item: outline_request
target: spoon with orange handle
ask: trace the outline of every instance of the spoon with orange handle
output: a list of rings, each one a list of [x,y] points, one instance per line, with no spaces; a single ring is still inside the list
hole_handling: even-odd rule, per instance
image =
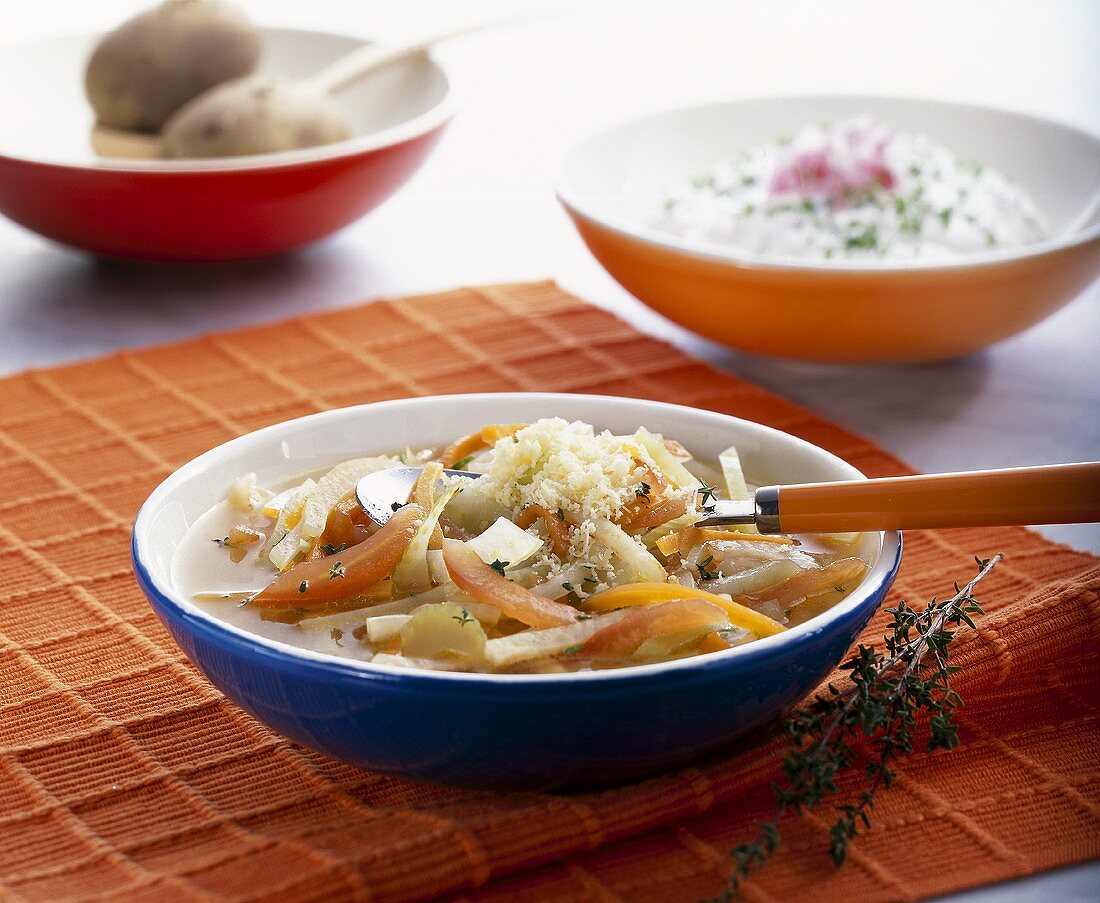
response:
[[[1085,523],[1100,522],[1100,462],[1094,462],[957,473],[920,475],[851,481],[769,486],[756,489],[753,499],[742,501],[715,501],[711,515],[698,522],[698,526],[753,525],[762,533],[856,532],[934,528]]]

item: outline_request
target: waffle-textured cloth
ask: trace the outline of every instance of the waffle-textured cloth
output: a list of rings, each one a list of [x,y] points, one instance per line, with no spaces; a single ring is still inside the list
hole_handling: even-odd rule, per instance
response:
[[[753,835],[753,820],[766,815],[782,737],[767,733],[685,771],[605,791],[571,795],[491,795],[389,779],[340,764],[280,738],[226,701],[183,657],[144,602],[127,563],[129,524],[148,491],[183,461],[235,435],[320,409],[402,396],[455,391],[556,390],[639,396],[707,408],[767,423],[830,449],[872,476],[905,472],[905,465],[863,440],[755,387],[696,362],[547,283],[467,289],[370,305],[9,378],[0,385],[0,897],[18,900],[418,900],[450,895],[477,900],[689,901],[717,892],[728,869],[727,848]],[[1096,647],[1100,576],[1097,561],[1017,528],[911,534],[894,596],[924,602],[974,572],[973,556],[1009,555],[978,593],[988,611],[980,630],[957,640],[958,684],[966,699],[956,751],[912,756],[875,808],[875,829],[854,844],[848,864],[834,871],[826,851],[827,811],[788,824],[782,851],[745,893],[753,900],[909,900],[1096,857],[1100,851],[1100,750]],[[881,613],[867,632],[872,641],[884,628]]]

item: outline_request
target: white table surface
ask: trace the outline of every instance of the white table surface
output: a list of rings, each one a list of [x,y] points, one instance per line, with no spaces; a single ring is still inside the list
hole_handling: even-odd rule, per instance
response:
[[[215,267],[140,267],[101,262],[49,243],[0,219],[0,374],[386,296],[497,281],[554,277],[560,284],[720,367],[744,376],[869,437],[924,471],[1100,459],[1100,284],[1043,324],[977,357],[940,364],[892,368],[839,368],[787,363],[742,355],[700,339],[658,318],[620,289],[589,256],[553,199],[550,183],[557,159],[576,139],[610,121],[685,102],[735,96],[811,92],[904,94],[993,104],[1037,112],[1100,132],[1100,2],[1085,0],[890,3],[874,2],[578,2],[503,0],[350,2],[346,0],[253,0],[244,4],[264,24],[320,28],[392,39],[518,11],[554,11],[551,18],[463,38],[437,52],[459,80],[464,98],[460,114],[427,164],[403,190],[375,213],[314,249],[279,260]],[[140,0],[38,0],[5,21],[2,43],[107,28],[146,4]],[[954,896],[957,901],[1100,900],[1100,865],[1095,863]],[[1044,527],[1044,534],[1100,554],[1100,526]]]

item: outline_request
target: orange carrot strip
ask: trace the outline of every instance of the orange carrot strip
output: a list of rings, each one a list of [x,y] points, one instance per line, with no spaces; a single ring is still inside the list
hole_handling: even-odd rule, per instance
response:
[[[544,628],[567,625],[578,620],[578,612],[569,605],[542,597],[511,581],[483,562],[474,550],[462,542],[447,539],[443,543],[444,560],[448,571],[455,584],[480,602],[496,607],[505,615],[533,627]]]
[[[701,599],[721,608],[729,617],[732,624],[761,636],[769,636],[786,630],[782,624],[752,609],[724,596],[674,583],[636,583],[613,587],[588,598],[583,604],[583,609],[591,611],[607,611],[626,607],[654,605],[661,602],[684,599]]]
[[[334,600],[356,595],[391,575],[423,521],[426,512],[419,506],[412,503],[399,509],[377,533],[358,545],[342,553],[300,563],[278,577],[248,603],[260,609],[318,608]]]
[[[325,547],[336,548],[342,545],[346,550],[364,541],[370,534],[368,528],[371,522],[360,506],[353,489],[341,499],[329,513],[324,530],[311,549],[308,558],[317,559],[329,553],[324,552]]]
[[[696,628],[721,626],[729,623],[728,617],[722,609],[702,599],[682,599],[634,609],[619,621],[601,629],[586,641],[582,648],[582,653],[615,656],[628,655],[636,650],[641,643],[649,639]]]
[[[476,432],[462,438],[445,449],[440,457],[444,467],[451,467],[457,462],[482,449],[490,447],[502,438],[513,435],[528,424],[521,423],[505,424],[490,424]]]
[[[732,647],[720,634],[711,632],[705,635],[697,647],[698,652],[705,653],[721,651]]]
[[[680,497],[674,497],[657,502],[649,507],[637,510],[629,519],[619,521],[621,526],[627,533],[637,533],[641,531],[651,529],[683,515],[686,511],[687,504],[685,499]]]
[[[544,523],[555,554],[563,560],[570,554],[571,536],[570,532],[572,525],[569,521],[558,518],[555,514],[551,514],[544,506],[533,504],[525,507],[516,518],[515,523],[522,529],[526,529],[538,519],[542,519]]]
[[[638,495],[620,510],[615,522],[630,534],[653,528],[685,513],[686,509],[686,500],[679,498],[669,498],[670,485],[664,475],[659,471],[655,470],[636,456],[633,460],[637,466],[644,468],[643,480],[645,493]]]
[[[795,541],[784,536],[743,533],[738,530],[701,527],[688,527],[657,540],[656,547],[665,555],[676,553],[682,554],[694,547],[710,541],[740,541],[765,542],[790,545]]]
[[[425,465],[411,488],[407,501],[421,506],[426,511],[431,508],[435,492],[436,485],[442,476],[443,464],[436,462],[430,462]],[[438,549],[442,548],[443,532],[437,523],[429,540],[428,549]]]
[[[249,546],[261,541],[265,538],[263,533],[245,525],[241,524],[232,527],[228,535],[224,544],[231,547],[242,548]]]

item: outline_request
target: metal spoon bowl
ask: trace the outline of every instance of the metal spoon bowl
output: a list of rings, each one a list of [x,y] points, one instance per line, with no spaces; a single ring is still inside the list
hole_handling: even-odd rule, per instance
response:
[[[384,525],[398,508],[406,502],[413,485],[423,469],[422,467],[398,467],[375,472],[360,479],[355,490],[358,503],[367,515],[379,525]],[[472,472],[445,468],[442,473],[447,477],[463,477],[473,479],[479,478],[483,474]]]

